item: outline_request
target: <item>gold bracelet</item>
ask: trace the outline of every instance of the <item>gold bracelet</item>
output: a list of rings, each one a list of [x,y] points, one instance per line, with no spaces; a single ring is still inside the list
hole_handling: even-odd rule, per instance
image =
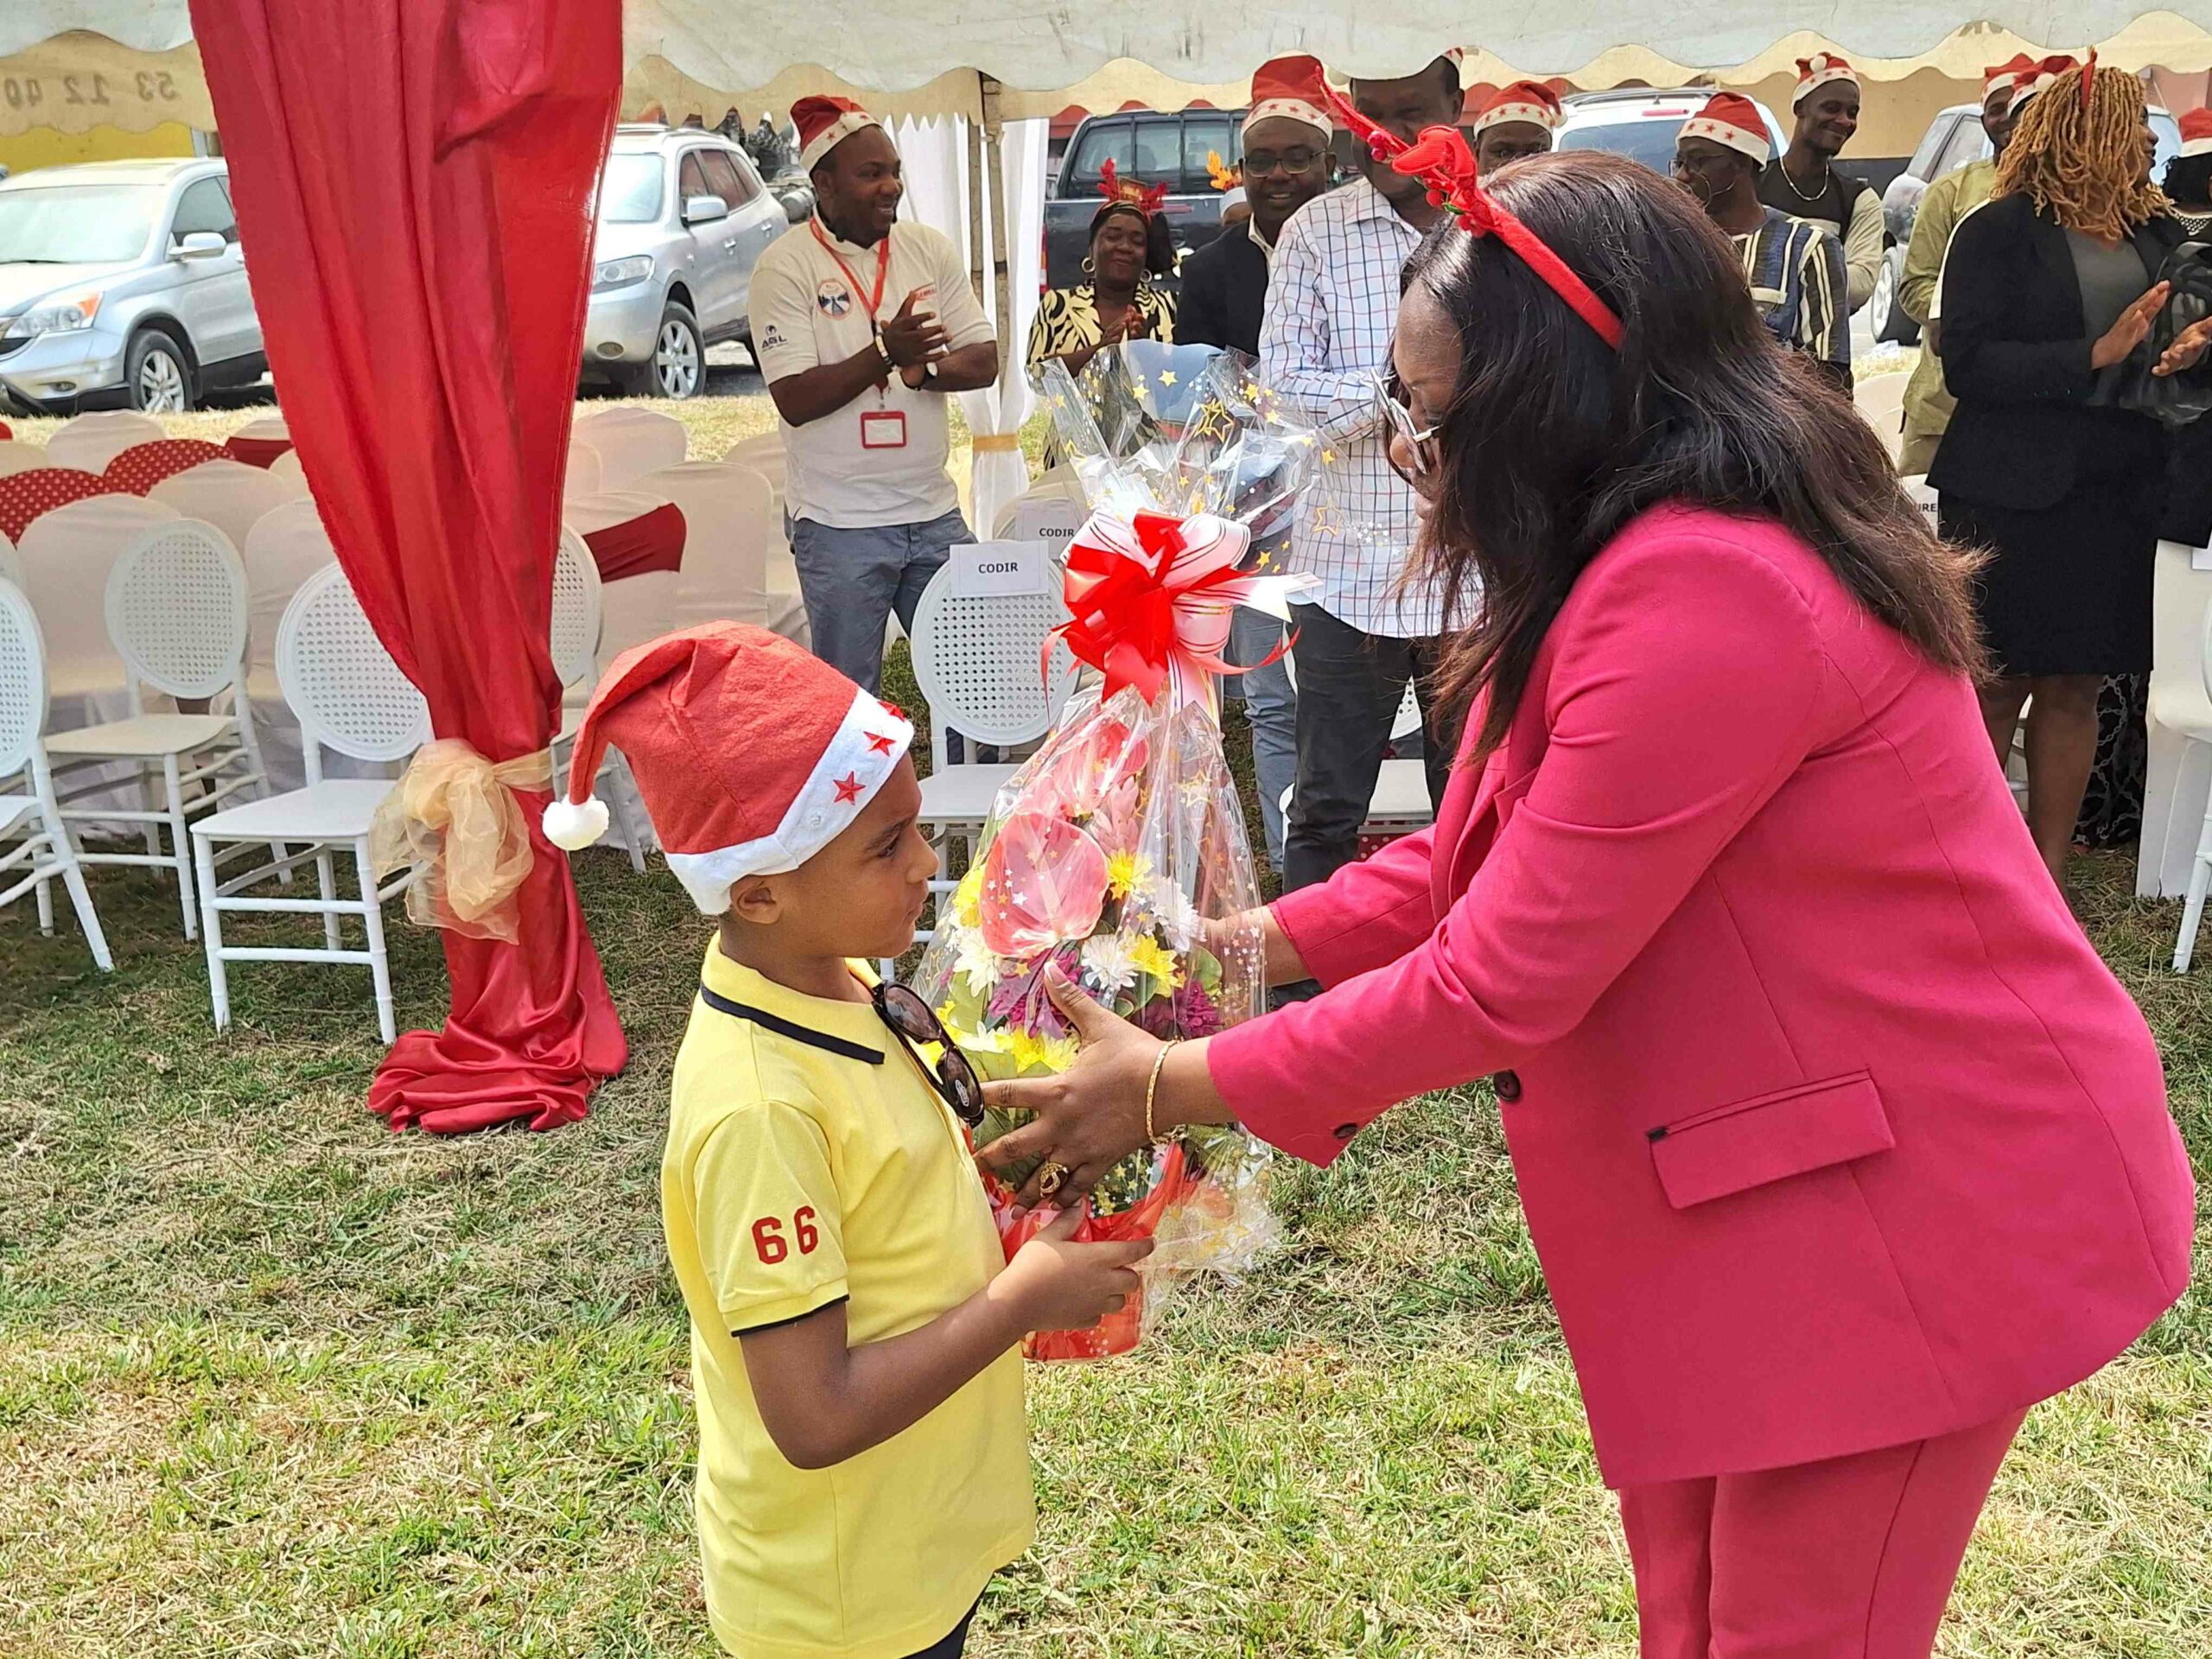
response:
[[[1175,1039],[1166,1041],[1156,1054],[1148,1081],[1145,1101],[1145,1128],[1147,1144],[1158,1145],[1161,1138],[1155,1128],[1154,1110],[1156,1094],[1161,1074],[1168,1054],[1182,1039]]]

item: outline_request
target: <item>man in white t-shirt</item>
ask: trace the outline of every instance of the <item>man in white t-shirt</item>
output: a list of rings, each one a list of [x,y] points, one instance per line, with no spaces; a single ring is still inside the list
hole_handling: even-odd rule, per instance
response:
[[[948,394],[991,385],[999,373],[996,342],[952,243],[930,226],[896,220],[904,189],[899,160],[883,127],[849,99],[810,96],[791,108],[817,203],[816,213],[764,252],[753,274],[749,309],[760,363],[779,414],[786,463],[786,517],[816,653],[874,694],[879,688],[886,620],[893,610],[908,628],[925,583],[969,533],[948,470]]]

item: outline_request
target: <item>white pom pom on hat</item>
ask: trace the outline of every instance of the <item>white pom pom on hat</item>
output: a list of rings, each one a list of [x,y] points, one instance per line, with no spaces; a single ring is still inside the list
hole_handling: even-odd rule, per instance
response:
[[[555,846],[567,851],[581,850],[596,843],[606,833],[611,818],[607,803],[594,795],[580,803],[557,798],[548,805],[542,817],[542,826],[548,840]]]

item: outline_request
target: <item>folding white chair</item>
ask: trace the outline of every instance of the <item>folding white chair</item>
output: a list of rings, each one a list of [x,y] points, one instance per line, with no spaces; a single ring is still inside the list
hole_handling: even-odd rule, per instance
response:
[[[623,652],[671,631],[678,577],[676,572],[659,571],[632,575],[604,586],[599,662],[601,669]],[[570,499],[563,504],[563,523],[583,537],[637,518],[664,505],[663,499],[626,489]]]
[[[1076,664],[1064,645],[1054,640],[1049,677],[1040,672],[1048,640],[1069,616],[1057,590],[1014,594],[957,594],[950,564],[931,579],[918,604],[912,638],[913,674],[931,719],[931,771],[922,785],[921,828],[938,849],[939,878],[930,885],[934,894],[950,891],[949,852],[957,840],[972,854],[999,793],[1018,767],[1013,763],[948,763],[947,731],[957,730],[969,742],[1006,747],[1031,743],[1047,733],[1076,685]]]
[[[599,455],[601,490],[622,490],[642,474],[682,463],[688,456],[689,432],[683,423],[665,414],[637,406],[615,406],[575,421],[572,435],[587,442]]]
[[[594,559],[580,535],[564,525],[560,534],[553,578],[550,655],[565,691],[581,686],[587,700],[598,678],[597,656],[601,624],[601,584]],[[650,821],[622,756],[610,748],[598,776],[614,785],[601,792],[623,836],[635,873],[645,872],[645,849],[651,837]],[[550,746],[557,787],[565,788],[564,759],[571,753],[582,711],[582,704],[569,704],[564,696],[563,723]]]
[[[671,626],[677,629],[728,620],[766,626],[770,613],[767,568],[769,535],[777,516],[772,494],[765,479],[747,468],[715,461],[692,461],[646,473],[629,482],[626,491],[673,502],[685,517],[687,533],[684,557],[676,582]]]
[[[2187,888],[2185,905],[2173,960],[2174,972],[2189,972],[2209,890],[2212,890],[2212,804],[2208,806]],[[2207,603],[2200,640],[2200,672],[2208,703],[2190,707],[2168,699],[2157,717],[2181,732],[2193,746],[2212,744],[2212,603]]]
[[[65,818],[73,822],[127,823],[145,825],[149,843],[146,853],[84,852],[83,863],[173,869],[178,883],[186,938],[195,938],[198,921],[187,823],[244,790],[264,790],[266,774],[251,717],[245,668],[248,598],[245,572],[236,551],[213,525],[181,518],[152,528],[116,563],[107,582],[105,606],[110,639],[126,667],[129,717],[53,734],[46,748],[68,776],[99,762],[126,763],[148,779],[159,769],[159,810],[67,806],[108,785],[88,783],[63,795]],[[229,691],[232,713],[147,713],[142,689],[148,686],[180,701],[207,701]],[[161,850],[162,830],[168,832],[168,851]]]
[[[369,832],[375,810],[392,785],[387,779],[323,779],[321,748],[369,762],[402,761],[430,738],[428,705],[378,642],[341,569],[334,565],[308,578],[287,607],[278,631],[276,673],[302,728],[308,784],[302,788],[228,810],[192,824],[213,1015],[219,1031],[231,1023],[226,963],[267,961],[366,963],[371,969],[380,1034],[387,1045],[397,1039],[381,905],[411,885],[418,872],[404,870],[379,888],[371,862]],[[244,897],[243,891],[278,871],[276,864],[217,880],[218,849],[238,842],[307,843],[289,862],[313,854],[321,888],[320,899]],[[324,923],[324,948],[230,946],[223,942],[222,916],[235,912],[320,914]],[[350,852],[358,880],[359,897],[340,899],[335,890],[334,855]],[[365,930],[366,949],[346,949],[340,920],[357,917]]]
[[[124,451],[144,442],[160,440],[169,435],[158,419],[133,410],[118,410],[80,414],[64,423],[47,441],[47,466],[77,468],[97,475],[104,473],[109,462]]]
[[[0,476],[8,476],[20,472],[35,470],[51,466],[43,444],[19,440],[0,439]]]
[[[198,519],[215,525],[245,556],[253,527],[267,514],[298,498],[300,491],[286,480],[273,476],[269,470],[226,459],[206,461],[165,479],[148,493],[147,499],[168,505],[183,518]]]
[[[35,889],[40,931],[49,937],[54,930],[51,882],[58,875],[65,884],[95,963],[102,971],[112,971],[112,958],[59,804],[41,741],[47,709],[43,643],[36,617],[22,591],[12,582],[0,578],[0,837],[17,837],[0,842],[0,907]]]

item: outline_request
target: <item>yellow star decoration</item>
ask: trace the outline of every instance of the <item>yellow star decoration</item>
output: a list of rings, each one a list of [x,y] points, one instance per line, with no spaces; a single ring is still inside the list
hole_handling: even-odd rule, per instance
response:
[[[1270,553],[1262,552],[1259,556],[1256,562],[1255,569],[1263,570],[1270,567],[1274,562],[1274,556]]]
[[[1321,453],[1321,460],[1325,465],[1334,465],[1338,459],[1336,452],[1332,449],[1325,448]]]
[[[979,861],[966,874],[954,893],[952,908],[956,922],[963,927],[975,928],[981,923],[979,904],[984,868]]]
[[[1135,395],[1141,397],[1147,394],[1148,389],[1147,383],[1141,376],[1133,375],[1130,380],[1131,390]]]
[[[1183,980],[1183,976],[1173,953],[1148,935],[1138,938],[1133,944],[1130,953],[1131,959],[1141,972],[1160,982],[1171,990],[1179,987]]]
[[[1164,386],[1172,386],[1177,383],[1177,376],[1173,370],[1162,370],[1159,375],[1160,383]]]

